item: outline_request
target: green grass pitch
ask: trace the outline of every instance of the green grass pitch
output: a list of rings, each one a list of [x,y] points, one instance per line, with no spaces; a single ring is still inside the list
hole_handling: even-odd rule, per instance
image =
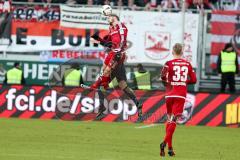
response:
[[[113,123],[95,122],[80,122],[53,120],[32,120],[10,119],[0,119],[0,160],[87,160],[154,160],[165,159],[188,160],[240,160],[240,129],[218,127],[214,128],[206,127],[194,127],[178,126],[175,133],[174,142],[174,148],[176,153],[176,157],[171,157],[159,158],[159,143],[165,133],[164,125],[158,125],[147,128],[137,128],[144,124]]]

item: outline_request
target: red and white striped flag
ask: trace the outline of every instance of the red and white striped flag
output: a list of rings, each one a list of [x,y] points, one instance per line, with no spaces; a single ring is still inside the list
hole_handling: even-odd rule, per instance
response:
[[[216,68],[217,59],[218,55],[224,48],[226,43],[227,43],[231,42],[233,45],[236,51],[240,54],[240,11],[214,11],[212,12],[211,25],[211,51],[211,64],[212,68]]]

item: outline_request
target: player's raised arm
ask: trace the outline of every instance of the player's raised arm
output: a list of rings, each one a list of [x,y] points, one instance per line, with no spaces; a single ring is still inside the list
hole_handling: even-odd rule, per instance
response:
[[[108,35],[107,35],[102,38],[99,36],[99,31],[95,33],[91,36],[91,41],[94,43],[101,44],[102,46],[111,48],[112,46],[111,37]]]
[[[124,35],[125,32],[124,31],[123,24],[120,22],[118,26],[119,26],[119,30],[120,40],[120,44],[119,48],[122,49],[124,45],[125,41],[126,37],[125,39],[125,33]]]

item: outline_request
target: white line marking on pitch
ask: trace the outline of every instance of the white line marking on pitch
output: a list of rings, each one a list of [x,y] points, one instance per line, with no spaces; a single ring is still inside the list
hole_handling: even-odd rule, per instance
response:
[[[73,159],[76,157],[70,156],[60,156],[62,155],[58,156],[54,155],[55,156],[50,156],[39,154],[28,154],[30,153],[26,154],[21,154],[15,153],[17,154],[13,153],[0,153],[1,156],[5,156],[18,157],[38,157],[47,158],[45,157],[50,158],[64,159],[68,158],[69,160],[69,158]]]
[[[140,129],[149,128],[161,125],[163,124],[149,124],[151,125],[146,125],[135,127],[135,129]]]

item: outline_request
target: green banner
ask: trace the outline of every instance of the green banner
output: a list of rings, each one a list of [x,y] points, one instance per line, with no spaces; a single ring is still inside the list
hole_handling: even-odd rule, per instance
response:
[[[20,61],[20,65],[22,70],[23,70],[24,76],[26,83],[26,85],[48,85],[49,78],[53,71],[60,67],[63,63],[55,62],[42,62],[24,61]],[[81,71],[82,70],[84,82],[87,84],[90,84],[96,80],[96,78],[101,71],[101,65],[99,64],[82,64],[81,62],[80,67]],[[12,68],[15,61],[12,61],[0,60],[0,82],[1,84],[4,80],[5,75],[7,71],[8,70]],[[160,65],[158,68],[155,64],[155,66],[146,66],[145,69],[149,71],[150,71],[151,75],[152,84],[153,84],[158,87],[160,72]],[[136,69],[136,65],[126,65],[126,70],[128,82],[131,86],[135,86],[130,84],[133,82],[132,77],[133,73]],[[157,87],[152,87],[155,88]]]
[[[51,74],[53,70],[59,66],[59,64],[55,63],[36,62],[22,61],[20,63],[21,68],[23,71],[25,80],[27,85],[46,85],[48,82],[49,75]],[[6,72],[13,67],[15,61],[9,61],[1,60],[0,63],[0,82],[2,83],[4,80]]]

